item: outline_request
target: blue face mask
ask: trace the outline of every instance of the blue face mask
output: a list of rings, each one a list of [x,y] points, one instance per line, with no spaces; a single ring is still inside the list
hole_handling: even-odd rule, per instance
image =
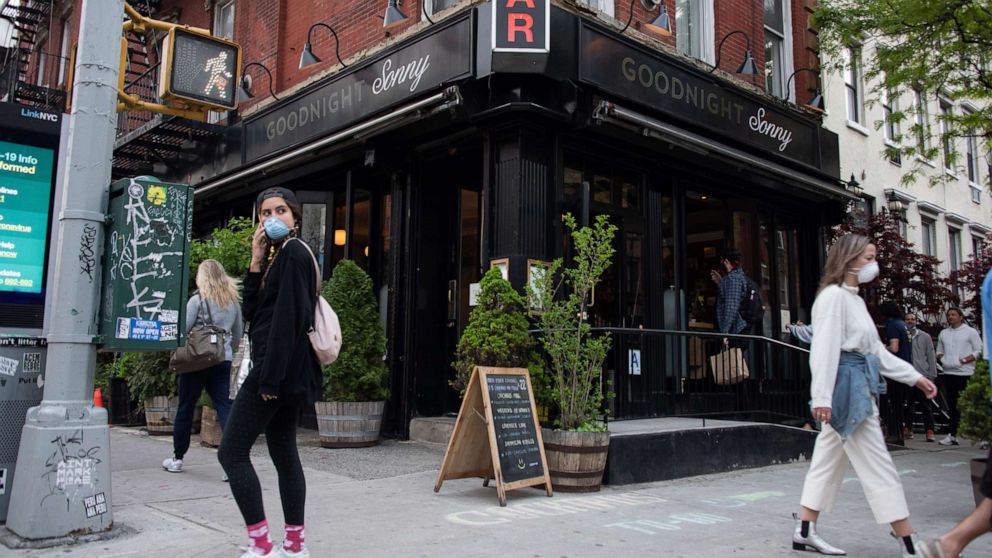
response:
[[[263,226],[266,236],[273,241],[279,241],[289,236],[290,230],[283,221],[276,217],[270,217],[264,221]]]

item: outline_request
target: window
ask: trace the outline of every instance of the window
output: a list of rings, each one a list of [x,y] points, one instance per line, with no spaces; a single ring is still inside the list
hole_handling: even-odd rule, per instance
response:
[[[71,52],[71,21],[67,18],[62,21],[62,35],[60,57],[59,64],[58,85],[66,85],[67,74],[66,70],[68,66]]]
[[[954,150],[953,137],[951,133],[951,124],[950,119],[953,118],[953,109],[951,104],[947,101],[941,99],[939,104],[941,115],[941,138],[945,171],[952,174],[954,173],[954,166],[953,162],[954,156]]]
[[[971,199],[973,203],[977,204],[981,204],[981,189],[974,185],[970,186],[971,194]]]
[[[786,29],[787,13],[787,5],[781,0],[764,0],[765,69],[766,91],[780,98],[786,98],[791,97],[791,92],[785,91],[787,71],[788,34]]]
[[[921,157],[926,158],[926,152],[929,146],[929,124],[928,111],[923,93],[919,90],[914,90],[915,122],[914,129],[916,137],[916,142],[917,154]]]
[[[972,250],[973,248],[972,257],[973,259],[976,258],[983,248],[984,246],[984,241],[983,237],[979,236],[972,236]]]
[[[218,0],[214,6],[213,25],[213,35],[219,37],[225,38],[230,40],[234,38],[234,13],[235,11],[234,0]]]
[[[962,261],[961,246],[961,229],[949,228],[948,233],[950,248],[949,254],[950,258],[950,267],[951,271],[955,271],[959,269]]]
[[[457,4],[461,0],[428,0],[426,6],[429,15],[433,15]],[[613,0],[588,0],[586,3],[595,8],[605,11],[605,9],[596,5],[598,4],[609,4],[609,12],[611,16],[613,12]]]
[[[980,179],[979,174],[979,160],[977,139],[972,132],[966,138],[966,164],[969,183],[973,185],[977,185]],[[973,200],[974,201],[974,193]]]
[[[580,3],[584,3],[591,8],[610,16],[614,16],[614,0],[580,0]],[[432,0],[432,4],[437,5],[442,4],[446,7],[456,4],[458,0]],[[437,7],[438,11],[443,8]]]
[[[859,124],[863,124],[863,101],[861,67],[861,53],[860,48],[852,47],[847,51],[848,61],[847,68],[845,72],[845,83],[847,91],[847,115],[848,121]]]
[[[715,41],[713,28],[714,20],[713,0],[676,0],[675,4],[676,34],[676,44],[679,51],[688,56],[702,60],[710,64],[715,63],[714,45]]]
[[[882,98],[882,104],[884,116],[884,126],[885,140],[888,145],[894,147],[898,145],[899,137],[899,123],[894,121],[894,115],[898,110],[898,96],[895,90],[888,89],[884,91]],[[889,157],[891,161],[897,164],[901,164],[901,156],[899,152],[895,150]]]
[[[936,224],[934,220],[926,218],[922,218],[922,247],[924,255],[932,256],[936,256]]]

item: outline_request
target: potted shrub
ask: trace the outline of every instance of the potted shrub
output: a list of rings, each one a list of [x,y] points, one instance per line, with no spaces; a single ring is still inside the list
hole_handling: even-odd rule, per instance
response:
[[[129,388],[136,399],[142,403],[146,418],[147,431],[151,435],[171,435],[178,406],[177,387],[175,375],[168,367],[170,353],[166,351],[154,351],[156,352],[124,353],[121,357],[128,359],[123,365],[122,371],[128,374]]]
[[[574,249],[571,267],[564,266],[561,258],[555,260],[542,277],[537,277],[538,315],[542,344],[547,357],[558,416],[555,430],[543,429],[542,433],[553,489],[564,491],[598,491],[601,485],[609,443],[609,435],[605,422],[603,379],[603,363],[612,342],[609,335],[594,336],[586,319],[589,302],[594,287],[610,264],[615,251],[613,242],[616,229],[604,215],[599,216],[592,227],[577,228],[575,220],[569,213],[562,218],[571,235]]]
[[[974,443],[983,441],[992,441],[992,413],[990,413],[990,399],[992,399],[992,387],[990,387],[989,366],[989,361],[983,359],[976,363],[975,372],[969,379],[965,389],[961,393],[958,402],[958,408],[961,414],[958,434]],[[979,487],[986,465],[987,457],[971,459],[971,475],[976,506],[983,497],[979,491]]]
[[[365,447],[377,444],[385,402],[389,396],[387,367],[384,362],[385,336],[379,317],[378,307],[369,276],[352,260],[341,260],[335,267],[331,278],[323,286],[322,293],[338,316],[342,332],[341,352],[335,362],[323,368],[324,378],[324,401],[315,404],[322,447],[332,448],[347,447]]]
[[[216,410],[210,397],[204,391],[198,403],[198,409],[202,408],[202,412],[199,431],[201,446],[217,448],[220,444],[222,432]]]
[[[546,416],[551,400],[551,388],[540,355],[535,349],[535,344],[529,332],[529,324],[525,309],[525,300],[502,275],[499,269],[492,268],[481,279],[477,305],[472,310],[468,323],[459,340],[456,351],[456,360],[452,364],[456,376],[448,384],[463,395],[475,366],[525,368],[529,370],[536,404],[540,415]]]

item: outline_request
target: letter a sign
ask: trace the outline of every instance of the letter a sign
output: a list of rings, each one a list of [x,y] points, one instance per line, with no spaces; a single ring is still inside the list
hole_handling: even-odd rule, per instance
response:
[[[492,50],[501,52],[549,53],[550,33],[550,0],[492,0],[493,9]]]

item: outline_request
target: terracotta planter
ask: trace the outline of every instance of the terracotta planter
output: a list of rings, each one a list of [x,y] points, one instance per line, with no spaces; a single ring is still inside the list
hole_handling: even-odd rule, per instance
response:
[[[321,446],[328,448],[368,447],[378,444],[385,401],[376,402],[316,402],[315,407]]]
[[[610,432],[579,432],[559,431],[542,428],[542,434],[549,472],[554,490],[565,492],[594,492],[600,490],[605,469],[609,445]]]
[[[207,447],[219,447],[222,433],[216,410],[208,407],[203,407],[202,414],[200,434],[201,440],[201,445]]]
[[[144,401],[146,424],[147,431],[149,435],[157,436],[172,435],[176,415],[178,408],[178,397],[155,396]]]
[[[982,480],[987,464],[987,458],[975,458],[970,461],[971,478],[976,508],[984,497],[980,490]]]

